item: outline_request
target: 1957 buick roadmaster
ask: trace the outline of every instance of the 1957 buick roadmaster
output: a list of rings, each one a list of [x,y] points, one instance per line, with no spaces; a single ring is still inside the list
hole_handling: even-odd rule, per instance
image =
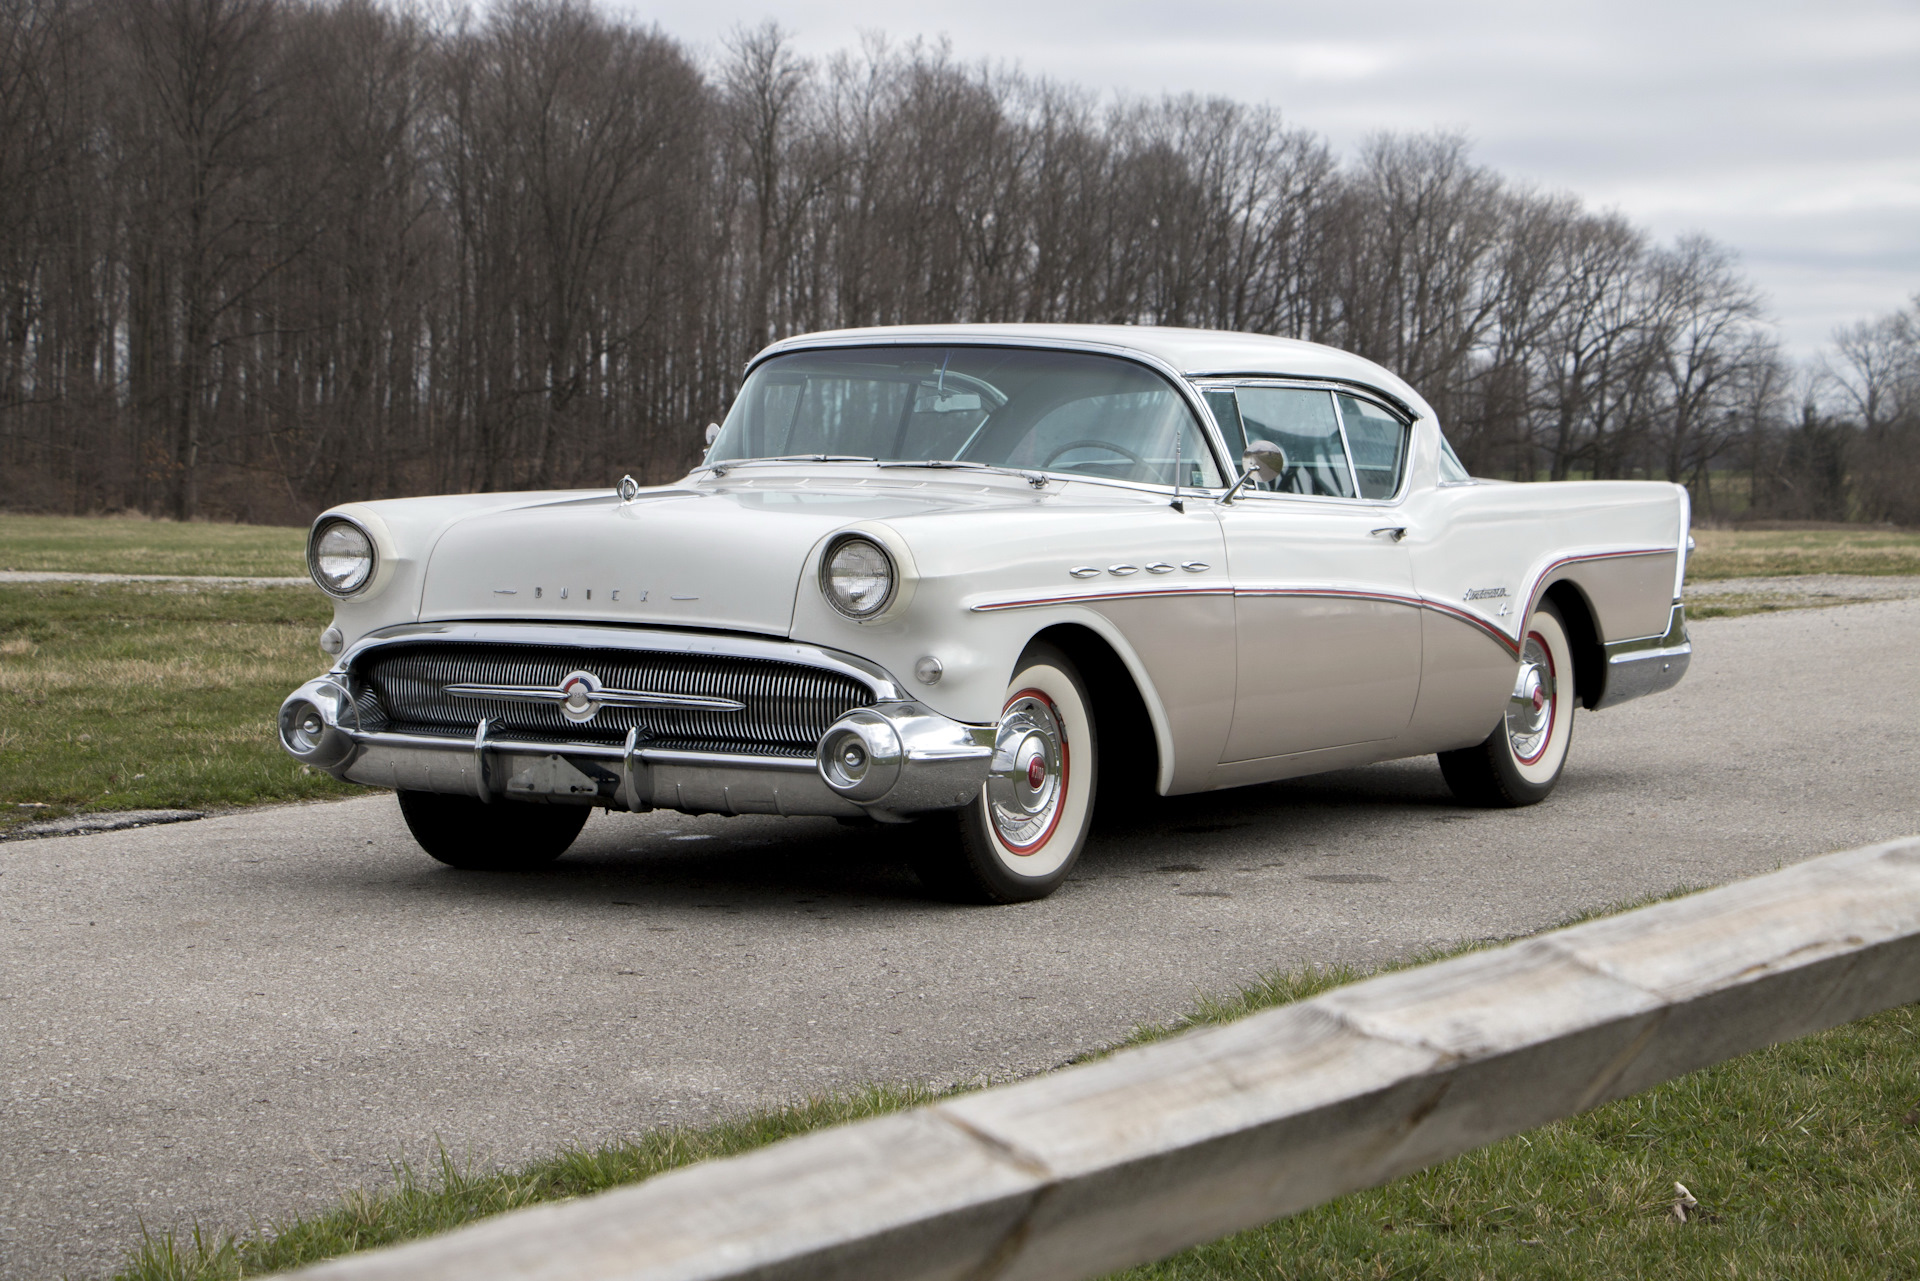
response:
[[[832,332],[787,339],[759,353],[700,467],[668,487],[434,497],[344,505],[320,515],[308,540],[312,577],[337,603],[321,643],[336,665],[286,699],[278,723],[286,751],[340,778],[396,790],[407,825],[430,855],[460,867],[536,866],[565,852],[592,808],[828,816],[919,824],[906,843],[928,885],[949,897],[1001,902],[1041,897],[1062,883],[1085,843],[1095,802],[1232,787],[1435,752],[1458,799],[1475,805],[1531,805],[1550,794],[1567,760],[1576,715],[1674,686],[1691,654],[1679,597],[1690,527],[1686,490],[1649,481],[1519,485],[1470,478],[1419,393],[1374,363],[1319,345],[1252,335],[1139,327],[955,325]]]

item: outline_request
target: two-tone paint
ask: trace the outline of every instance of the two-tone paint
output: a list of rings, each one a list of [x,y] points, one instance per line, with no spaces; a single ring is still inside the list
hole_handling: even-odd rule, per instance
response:
[[[1247,383],[1336,387],[1375,399],[1412,423],[1404,482],[1391,499],[1365,500],[1169,487],[1067,475],[799,462],[704,468],[667,487],[395,500],[335,508],[367,530],[381,556],[373,585],[335,608],[334,653],[423,625],[568,626],[613,642],[696,636],[772,639],[854,657],[882,672],[923,712],[979,735],[999,720],[1013,666],[1035,636],[1054,627],[1082,628],[1108,645],[1131,677],[1149,714],[1166,795],[1244,784],[1474,744],[1499,723],[1514,682],[1527,619],[1547,593],[1576,602],[1599,650],[1581,701],[1600,707],[1677,682],[1691,650],[1677,604],[1690,516],[1683,488],[1646,482],[1442,483],[1440,424],[1416,391],[1373,363],[1311,343],[1201,331],[1081,326],[935,326],[811,335],[775,344],[758,357],[839,344],[1028,345],[1094,351],[1140,362],[1181,390],[1226,475],[1239,472],[1204,390]],[[856,529],[888,548],[901,581],[881,618],[857,623],[832,608],[817,587],[827,544]],[[916,668],[939,671],[934,684],[914,681]]]

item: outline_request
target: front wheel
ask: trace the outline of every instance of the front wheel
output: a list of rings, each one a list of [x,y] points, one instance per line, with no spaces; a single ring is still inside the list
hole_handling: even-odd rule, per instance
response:
[[[1571,649],[1561,617],[1552,603],[1542,603],[1529,620],[1515,683],[1501,721],[1480,745],[1438,754],[1443,775],[1454,795],[1465,804],[1488,807],[1516,807],[1536,804],[1550,795],[1562,773],[1569,749],[1577,703]]]
[[[914,866],[922,881],[942,896],[968,902],[1001,904],[1045,898],[1064,882],[1082,850],[1090,827],[1098,770],[1098,750],[1087,692],[1073,663],[1056,648],[1038,643],[1024,654],[1010,683],[1001,718],[990,776],[979,798],[958,812],[952,837],[929,843],[915,855]]]
[[[554,805],[501,801],[483,805],[477,798],[415,791],[398,792],[399,809],[416,841],[434,859],[460,869],[494,871],[533,871],[558,859],[578,837],[591,808],[583,805]]]

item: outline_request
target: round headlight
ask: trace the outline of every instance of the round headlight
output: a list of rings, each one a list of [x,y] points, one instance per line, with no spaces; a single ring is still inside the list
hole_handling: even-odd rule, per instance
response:
[[[358,525],[343,519],[327,521],[316,530],[309,545],[309,564],[312,575],[318,585],[331,594],[342,597],[351,596],[365,587],[371,579],[375,566],[375,553],[371,539]]]
[[[857,620],[870,618],[880,613],[892,599],[896,577],[893,563],[886,551],[877,544],[863,537],[851,536],[830,547],[822,564],[822,589],[829,602],[844,615]]]

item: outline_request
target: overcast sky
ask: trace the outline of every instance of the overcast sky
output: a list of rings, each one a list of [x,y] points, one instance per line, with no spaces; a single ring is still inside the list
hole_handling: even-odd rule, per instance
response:
[[[1594,207],[1616,207],[1663,238],[1697,230],[1733,247],[1768,298],[1790,353],[1807,356],[1824,345],[1834,325],[1897,309],[1920,290],[1920,0],[1840,0],[1795,4],[1763,0],[1624,0],[1579,4],[1516,0],[1389,0],[1309,4],[1288,0],[1125,0],[1089,7],[1042,0],[978,0],[946,7],[864,0],[605,0],[611,10],[653,23],[711,56],[732,27],[774,18],[809,56],[855,46],[862,31],[879,30],[896,39],[947,37],[961,59],[1008,61],[1030,73],[1132,96],[1193,92],[1275,104],[1293,124],[1321,133],[1344,151],[1374,130],[1456,129],[1473,139],[1476,157],[1514,180],[1577,193]]]

